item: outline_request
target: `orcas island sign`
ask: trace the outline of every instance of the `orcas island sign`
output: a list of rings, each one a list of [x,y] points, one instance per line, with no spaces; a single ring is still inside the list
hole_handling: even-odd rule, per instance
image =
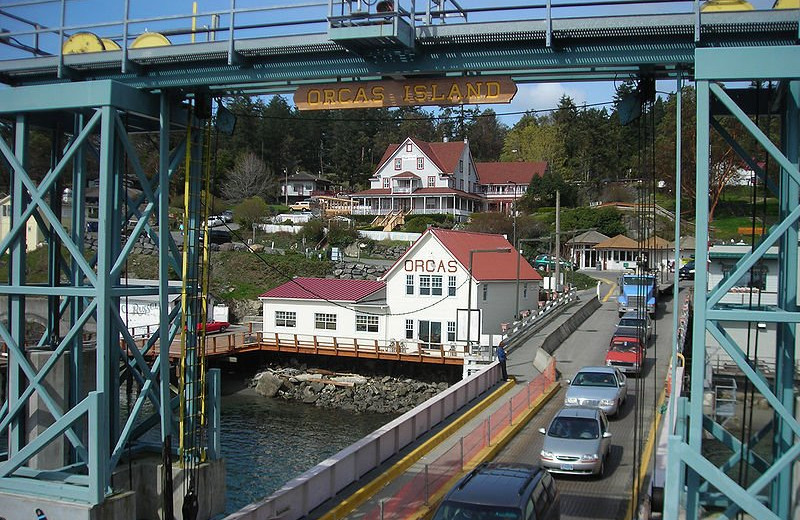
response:
[[[419,105],[448,105],[506,103],[511,101],[517,90],[516,84],[507,76],[468,76],[462,77],[427,79],[403,81],[388,80],[380,81],[305,85],[298,87],[294,95],[294,102],[299,110],[311,110],[385,107]]]

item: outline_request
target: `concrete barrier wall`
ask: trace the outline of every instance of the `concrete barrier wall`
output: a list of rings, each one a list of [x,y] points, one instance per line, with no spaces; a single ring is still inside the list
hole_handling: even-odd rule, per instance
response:
[[[557,329],[546,338],[542,345],[542,349],[549,354],[552,354],[570,334],[574,331],[596,310],[602,305],[597,298],[590,298],[587,302],[583,304],[579,310],[569,318]]]
[[[291,481],[268,498],[249,505],[226,518],[230,520],[251,520],[267,518],[280,518],[284,520],[295,520],[305,516],[312,510],[361,477],[381,464],[455,412],[464,405],[492,387],[500,380],[501,373],[498,362],[494,362],[485,369],[459,382],[339,452]]]

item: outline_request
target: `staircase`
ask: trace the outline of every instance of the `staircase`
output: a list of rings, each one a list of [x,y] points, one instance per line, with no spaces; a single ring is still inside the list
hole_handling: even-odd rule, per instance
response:
[[[393,231],[396,227],[405,223],[405,217],[411,210],[405,211],[400,209],[398,210],[394,210],[385,215],[379,215],[372,221],[371,226],[373,227],[382,226],[384,232],[388,232]]]

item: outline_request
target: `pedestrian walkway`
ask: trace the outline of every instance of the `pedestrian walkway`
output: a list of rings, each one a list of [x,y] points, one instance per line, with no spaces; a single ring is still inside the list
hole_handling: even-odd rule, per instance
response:
[[[389,461],[364,478],[358,489],[345,489],[339,502],[312,512],[309,518],[320,518],[324,520],[361,519],[419,518],[430,512],[429,506],[435,505],[458,478],[481,462],[492,458],[559,388],[554,364],[542,348],[548,338],[563,332],[564,325],[592,299],[596,297],[596,290],[579,292],[579,299],[539,328],[512,340],[508,347],[508,372],[512,379],[505,383],[500,382],[480,403],[470,403],[471,408],[417,444],[400,460]]]

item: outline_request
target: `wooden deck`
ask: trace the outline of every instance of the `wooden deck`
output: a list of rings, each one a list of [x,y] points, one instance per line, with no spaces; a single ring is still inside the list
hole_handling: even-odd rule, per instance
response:
[[[264,335],[259,332],[244,331],[210,335],[206,337],[206,358],[229,356],[257,351],[284,352],[288,353],[385,360],[452,365],[463,365],[464,353],[445,345],[440,345],[436,348],[419,348],[415,342],[406,346],[405,342],[389,342],[378,340],[369,341],[352,338],[345,339],[336,337],[293,334],[284,334]],[[180,340],[172,342],[169,354],[171,360],[179,359],[181,354]],[[160,352],[157,343],[154,349],[147,353],[147,357],[155,357]],[[143,346],[147,339],[137,339],[138,345]]]

